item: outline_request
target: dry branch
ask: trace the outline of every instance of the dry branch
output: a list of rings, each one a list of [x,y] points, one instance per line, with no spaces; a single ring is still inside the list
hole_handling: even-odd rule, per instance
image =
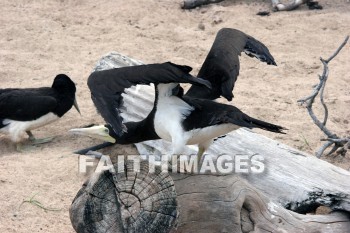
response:
[[[327,59],[326,60],[321,57],[320,60],[323,65],[323,74],[318,76],[320,81],[315,87],[312,94],[302,99],[298,100],[298,103],[304,104],[307,109],[310,116],[315,124],[320,128],[323,133],[327,136],[328,140],[324,145],[322,145],[316,153],[316,155],[319,159],[323,155],[324,151],[329,147],[333,145],[333,147],[327,155],[333,154],[336,150],[345,146],[345,144],[349,142],[349,138],[340,138],[335,134],[330,131],[326,126],[328,118],[328,109],[324,101],[324,91],[326,83],[329,73],[329,69],[328,65],[330,61],[334,59],[346,44],[350,36],[347,36],[344,41],[334,53],[334,54]],[[324,115],[322,123],[317,117],[312,108],[314,102],[319,93],[320,95],[320,101],[324,109]]]

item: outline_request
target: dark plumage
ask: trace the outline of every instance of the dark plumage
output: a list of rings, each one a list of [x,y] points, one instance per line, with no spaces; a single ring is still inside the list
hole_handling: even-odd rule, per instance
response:
[[[13,142],[19,143],[22,140],[26,132],[30,137],[30,139],[35,140],[30,131],[50,123],[60,118],[74,105],[75,105],[78,111],[79,111],[75,101],[75,95],[76,89],[75,85],[67,75],[60,74],[55,77],[52,87],[29,88],[23,89],[16,88],[0,89],[0,132],[9,134]]]
[[[212,89],[207,89],[197,86],[192,86],[185,95],[188,96],[213,100],[222,96],[231,101],[233,96],[232,92],[239,73],[240,66],[239,59],[241,52],[245,52],[248,56],[255,57],[261,61],[266,63],[269,65],[276,65],[275,61],[268,49],[264,44],[252,37],[238,30],[229,28],[223,28],[218,32],[214,42],[197,76],[210,81],[212,85]]]
[[[204,99],[198,99],[185,96],[181,99],[192,106],[196,106],[189,116],[183,121],[182,125],[185,131],[187,131],[223,124],[232,124],[236,125],[240,127],[255,128],[261,128],[261,129],[277,133],[282,133],[283,127],[259,120],[251,117],[244,113],[236,107],[231,105],[224,104]]]

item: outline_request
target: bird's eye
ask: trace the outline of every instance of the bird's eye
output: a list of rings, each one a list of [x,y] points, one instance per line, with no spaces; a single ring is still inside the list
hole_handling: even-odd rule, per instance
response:
[[[104,132],[107,134],[109,134],[109,129],[105,128],[107,129],[104,129]]]

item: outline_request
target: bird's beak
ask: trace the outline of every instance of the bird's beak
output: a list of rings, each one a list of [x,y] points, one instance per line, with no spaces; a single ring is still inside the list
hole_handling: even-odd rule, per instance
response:
[[[103,125],[98,125],[100,126],[94,126],[86,128],[78,128],[69,130],[69,132],[73,133],[74,134],[85,135],[94,138],[99,139],[103,141],[114,143],[116,143],[116,139],[110,136],[109,133],[109,129]]]
[[[74,98],[74,103],[73,104],[76,109],[79,113],[81,116],[81,113],[77,103],[76,98]]]

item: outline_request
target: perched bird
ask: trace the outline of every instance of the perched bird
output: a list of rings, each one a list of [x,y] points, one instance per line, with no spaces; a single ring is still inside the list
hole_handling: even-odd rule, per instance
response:
[[[147,140],[160,139],[154,129],[154,118],[157,110],[158,94],[159,90],[158,85],[166,83],[190,83],[194,85],[203,85],[207,88],[211,87],[210,82],[193,76],[188,73],[193,69],[191,67],[178,65],[170,62],[165,62],[167,63],[134,66],[93,72],[88,79],[88,83],[91,93],[92,99],[97,109],[108,124],[106,126],[94,126],[86,128],[73,129],[69,130],[74,133],[86,135],[113,143],[124,144],[129,144]],[[124,123],[121,114],[123,107],[123,94],[126,88],[139,84],[151,84],[155,84],[155,89],[156,95],[153,109],[145,119],[139,122],[128,122]],[[168,106],[170,110],[174,106]]]
[[[191,71],[190,67],[177,65],[170,63],[136,66],[93,72],[88,79],[88,85],[91,91],[93,101],[97,109],[108,124],[71,130],[72,132],[89,136],[113,143],[126,144],[161,138],[171,142],[173,146],[173,154],[181,154],[185,145],[197,144],[199,148],[198,153],[199,159],[215,138],[221,136],[241,127],[258,128],[282,134],[283,127],[262,121],[248,116],[234,106],[218,103],[212,100],[222,96],[229,100],[233,98],[232,91],[239,72],[239,61],[238,57],[242,51],[270,64],[276,64],[268,50],[262,43],[247,35],[237,30],[231,29],[221,29],[198,75],[202,79],[193,77],[187,81],[182,78]],[[138,84],[148,84],[155,83],[155,99],[153,109],[145,119],[139,122],[124,122],[120,114],[122,110],[122,94],[125,88]],[[186,82],[196,84],[191,86],[190,90],[184,96],[184,89],[178,84]]]
[[[72,129],[70,131],[77,134],[85,135],[113,143],[124,144],[135,143],[148,140],[163,139],[171,142],[173,147],[173,154],[181,154],[185,145],[192,145],[197,144],[199,148],[198,153],[199,159],[215,138],[241,127],[258,128],[278,133],[282,133],[283,127],[255,119],[243,113],[237,108],[233,106],[219,103],[211,100],[188,97],[183,95],[183,89],[178,83],[174,83],[172,73],[166,73],[168,68],[174,69],[180,66],[169,63],[158,64],[127,67],[111,70],[107,73],[104,71],[99,71],[94,73],[89,77],[88,84],[91,91],[93,100],[99,112],[109,124],[84,128]],[[129,87],[134,83],[145,84],[151,82],[155,83],[155,99],[153,108],[149,114],[144,120],[137,122],[128,122],[124,123],[120,113],[122,112],[122,95],[124,88]],[[195,80],[207,86],[210,84],[199,78],[193,78],[193,81],[186,81],[181,79],[185,73],[180,75],[176,78],[178,82],[193,82]],[[156,75],[161,73],[161,77]]]
[[[75,96],[76,88],[74,83],[66,74],[60,74],[55,77],[52,87],[30,88],[20,89],[16,88],[0,89],[0,132],[10,135],[12,141],[16,143],[16,147],[18,151],[22,151],[26,149],[21,143],[26,133],[33,144],[39,144],[51,141],[53,138],[36,139],[30,131],[38,128],[53,122],[57,120],[65,114],[74,105],[78,112],[80,113]]]

